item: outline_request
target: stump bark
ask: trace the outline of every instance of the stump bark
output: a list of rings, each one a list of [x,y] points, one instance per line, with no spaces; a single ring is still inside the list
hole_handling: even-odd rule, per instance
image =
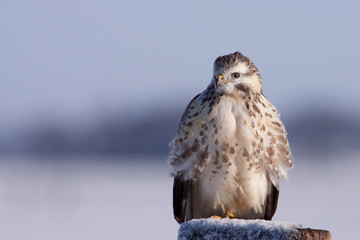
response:
[[[300,240],[331,240],[331,235],[329,231],[325,230],[314,229],[306,228],[299,228],[297,229],[300,233],[301,235],[299,239]]]

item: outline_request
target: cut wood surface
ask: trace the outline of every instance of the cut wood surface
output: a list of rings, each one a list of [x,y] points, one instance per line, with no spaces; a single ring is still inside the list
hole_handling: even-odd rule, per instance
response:
[[[306,228],[298,228],[299,231],[301,235],[299,239],[302,240],[331,240],[331,235],[329,231],[325,230],[314,229]]]

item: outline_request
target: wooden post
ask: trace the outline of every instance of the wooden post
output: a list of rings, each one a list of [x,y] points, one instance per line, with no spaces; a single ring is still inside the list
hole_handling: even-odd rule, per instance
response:
[[[331,240],[331,235],[329,231],[325,230],[314,229],[306,228],[299,228],[297,229],[300,233],[301,235],[299,239],[300,240]]]
[[[195,219],[181,224],[178,234],[178,240],[194,240],[192,239],[200,240],[215,239],[220,240],[224,239],[241,240],[271,240],[269,239],[285,240],[289,239],[294,240],[331,240],[331,236],[330,231],[306,228],[302,228],[300,224],[285,222],[258,220],[228,219],[219,219],[209,218],[207,219]]]

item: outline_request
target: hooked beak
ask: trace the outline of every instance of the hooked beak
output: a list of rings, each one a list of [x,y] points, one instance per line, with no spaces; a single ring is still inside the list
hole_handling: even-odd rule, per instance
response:
[[[222,74],[219,74],[217,77],[217,86],[221,85],[225,84],[223,83],[224,79],[224,78]]]
[[[217,86],[219,86],[220,84],[220,86],[225,84],[226,83],[230,81],[225,81],[224,78],[225,77],[221,74],[220,73],[217,77]]]

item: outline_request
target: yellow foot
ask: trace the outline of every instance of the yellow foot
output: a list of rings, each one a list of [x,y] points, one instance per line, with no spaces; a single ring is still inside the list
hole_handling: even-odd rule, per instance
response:
[[[227,210],[225,216],[228,218],[233,219],[237,217],[235,216],[234,216],[230,210]]]
[[[213,216],[211,216],[211,218],[220,219],[224,218],[216,215]]]

